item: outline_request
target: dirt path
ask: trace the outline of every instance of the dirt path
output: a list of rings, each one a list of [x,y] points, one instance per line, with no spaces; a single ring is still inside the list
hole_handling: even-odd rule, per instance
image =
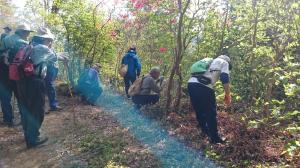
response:
[[[67,107],[65,112],[58,112],[54,114],[46,115],[45,120],[43,124],[41,133],[49,137],[49,141],[45,144],[39,147],[33,149],[27,150],[22,132],[22,126],[13,127],[15,128],[0,127],[0,146],[1,150],[0,155],[1,156],[0,163],[0,168],[24,168],[47,167],[67,167],[72,166],[73,163],[78,165],[79,164],[85,165],[84,162],[74,156],[71,151],[66,148],[62,143],[66,137],[66,135],[64,135],[64,131],[69,128],[68,123],[70,119],[70,109],[71,108]]]
[[[10,128],[0,126],[0,168],[43,168],[54,167],[61,168],[76,167],[80,168],[91,167],[99,168],[104,167],[121,167],[119,166],[134,168],[177,167],[218,167],[214,162],[204,156],[202,151],[188,147],[156,121],[149,118],[136,109],[121,96],[114,93],[107,92],[102,97],[96,107],[92,106],[81,104],[78,98],[59,97],[59,101],[64,110],[60,112],[54,112],[46,115],[41,131],[41,133],[49,137],[49,141],[38,148],[27,150],[26,148],[21,126]]]
[[[64,111],[52,113],[46,116],[43,124],[41,133],[49,137],[49,141],[40,147],[28,150],[26,148],[21,126],[11,128],[0,126],[0,168],[39,168],[56,167],[60,168],[75,167],[104,167],[108,165],[123,165],[131,167],[158,167],[159,163],[144,145],[139,142],[129,133],[127,129],[119,126],[118,122],[111,117],[100,110],[100,108],[79,104],[78,100],[64,97],[59,97],[61,104],[64,108]],[[75,121],[74,119],[75,112]]]

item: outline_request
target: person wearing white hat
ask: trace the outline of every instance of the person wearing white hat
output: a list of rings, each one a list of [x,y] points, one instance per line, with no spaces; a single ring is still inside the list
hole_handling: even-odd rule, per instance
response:
[[[49,46],[50,50],[54,53],[54,57],[53,57],[47,61],[47,71],[45,79],[46,91],[48,98],[50,110],[46,112],[47,114],[53,111],[59,111],[63,108],[58,105],[58,101],[56,99],[55,80],[56,80],[58,73],[59,70],[58,61],[62,61],[65,63],[69,62],[68,61],[68,58],[65,53],[56,53],[52,47],[53,41]],[[45,29],[43,30],[46,34],[39,36],[40,38],[49,39],[53,39],[55,38],[53,34],[51,33],[49,29]]]
[[[226,55],[220,55],[212,61],[207,70],[203,74],[202,72],[196,75],[192,73],[192,77],[188,80],[188,89],[192,105],[196,113],[196,117],[203,134],[207,135],[210,139],[212,143],[221,143],[225,141],[219,136],[217,126],[217,121],[216,100],[214,88],[215,83],[220,79],[223,85],[225,92],[225,98],[224,100],[227,105],[231,104],[230,88],[229,79],[229,72],[231,68],[231,62],[230,58]]]
[[[47,66],[48,62],[56,57],[55,53],[50,49],[51,46],[54,39],[54,36],[49,29],[45,28],[40,28],[37,33],[37,34],[33,36],[32,41],[33,48],[32,53],[30,57],[34,67],[35,74],[31,76],[26,77],[18,87],[20,95],[21,103],[25,104],[26,110],[22,118],[22,122],[23,126],[26,143],[28,148],[31,148],[42,144],[49,139],[46,137],[40,137],[39,130],[42,124],[44,119],[45,109],[45,101],[46,91],[45,82],[45,78],[47,71]]]
[[[22,107],[19,102],[19,98],[17,90],[17,85],[15,81],[9,80],[8,73],[8,66],[13,60],[16,54],[19,50],[21,48],[27,45],[28,45],[28,43],[27,39],[30,33],[33,32],[29,25],[25,24],[22,24],[18,26],[17,27],[14,34],[6,36],[3,40],[3,44],[1,45],[0,50],[4,52],[2,54],[0,57],[0,91],[0,98],[1,102],[2,110],[4,114],[4,123],[8,125],[9,126],[13,126],[13,114],[12,107],[11,103],[12,93],[16,96],[18,103],[19,110],[22,116],[22,111],[23,111]]]

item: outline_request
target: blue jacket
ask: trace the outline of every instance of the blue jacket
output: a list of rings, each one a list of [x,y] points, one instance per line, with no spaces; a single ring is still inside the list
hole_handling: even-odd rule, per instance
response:
[[[77,90],[80,92],[85,93],[83,94],[87,93],[100,92],[98,91],[102,92],[102,86],[100,80],[98,71],[92,68],[88,68],[90,69],[85,69],[83,73],[80,76],[78,81]]]
[[[135,77],[140,75],[141,71],[141,64],[139,58],[136,53],[135,51],[131,50],[129,51],[128,51],[122,59],[122,64],[128,65],[128,69],[127,73],[125,77]]]

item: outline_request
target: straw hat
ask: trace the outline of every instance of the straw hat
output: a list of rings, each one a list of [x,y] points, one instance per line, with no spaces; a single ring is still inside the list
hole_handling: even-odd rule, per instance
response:
[[[34,32],[28,24],[21,24],[17,26],[16,31],[23,30],[23,31]]]

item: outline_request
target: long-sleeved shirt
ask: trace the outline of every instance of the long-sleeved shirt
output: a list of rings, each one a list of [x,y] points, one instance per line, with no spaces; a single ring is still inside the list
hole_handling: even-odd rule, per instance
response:
[[[48,48],[50,47],[40,44],[33,46],[32,56],[31,54],[31,59],[34,65],[38,65],[43,62],[47,63],[52,60],[57,58],[57,57],[54,52],[50,49]]]
[[[0,38],[1,40],[2,41],[5,37],[9,35],[8,33],[2,33]]]
[[[5,37],[2,41],[1,47],[0,49],[1,51],[10,50],[9,52],[9,56],[8,60],[10,63],[12,62],[14,58],[16,53],[17,53],[19,49],[27,45],[28,45],[28,41],[23,40],[19,35],[15,34],[11,35],[9,35]]]

